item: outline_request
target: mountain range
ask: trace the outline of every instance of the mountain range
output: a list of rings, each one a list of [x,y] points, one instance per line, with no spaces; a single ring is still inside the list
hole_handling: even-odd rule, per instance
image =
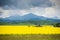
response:
[[[7,18],[2,19],[5,20],[12,21],[23,20],[23,21],[30,20],[49,20],[55,22],[60,22],[60,19],[54,19],[41,16],[38,16],[34,14],[31,13],[23,16],[15,15],[17,16],[11,16]]]

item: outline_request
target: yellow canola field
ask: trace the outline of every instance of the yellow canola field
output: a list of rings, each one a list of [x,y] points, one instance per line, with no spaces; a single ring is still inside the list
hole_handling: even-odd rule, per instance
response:
[[[60,28],[59,27],[47,26],[39,27],[29,26],[31,27],[25,26],[0,26],[0,34],[60,34]]]

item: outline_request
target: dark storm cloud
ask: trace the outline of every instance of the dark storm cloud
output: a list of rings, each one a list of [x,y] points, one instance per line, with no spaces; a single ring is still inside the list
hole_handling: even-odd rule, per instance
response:
[[[10,8],[14,9],[18,8],[19,9],[27,9],[33,7],[51,7],[55,4],[51,4],[53,3],[49,0],[0,0],[0,6],[1,6],[6,9]]]
[[[24,8],[22,9],[26,8],[37,7],[51,7],[55,5],[53,4],[52,3],[50,0],[18,0],[17,3],[18,1],[17,7],[20,8]]]
[[[31,0],[31,2],[32,6],[36,6],[45,7],[49,7],[53,5],[51,1],[49,0],[32,0],[34,1]]]
[[[0,6],[10,5],[10,0],[0,0]]]
[[[55,3],[56,6],[54,7],[58,7],[56,8],[60,9],[60,0],[50,0]]]

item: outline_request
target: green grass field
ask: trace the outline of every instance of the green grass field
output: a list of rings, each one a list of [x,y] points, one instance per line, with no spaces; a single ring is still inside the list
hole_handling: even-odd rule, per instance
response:
[[[0,40],[60,40],[60,34],[55,34],[53,35],[54,34],[47,35],[49,34],[44,35],[46,34],[41,35],[43,34],[0,34]]]

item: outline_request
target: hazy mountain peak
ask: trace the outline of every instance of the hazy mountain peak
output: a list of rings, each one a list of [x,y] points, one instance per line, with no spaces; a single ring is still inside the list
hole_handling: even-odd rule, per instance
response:
[[[23,16],[38,16],[34,14],[32,14],[34,13],[30,13]]]

